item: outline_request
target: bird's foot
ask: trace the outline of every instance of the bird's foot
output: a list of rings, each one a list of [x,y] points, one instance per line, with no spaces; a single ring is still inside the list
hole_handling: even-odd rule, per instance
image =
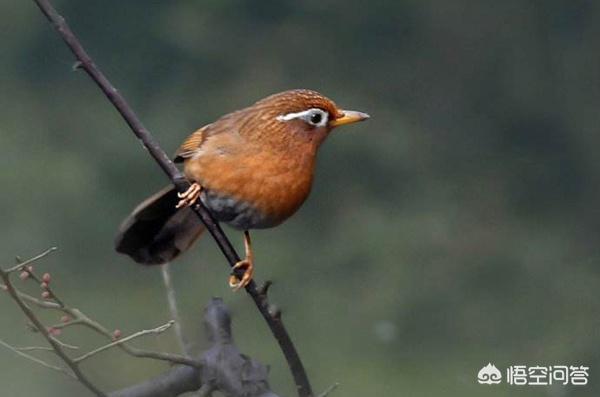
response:
[[[180,200],[176,206],[176,208],[189,207],[193,205],[198,199],[202,190],[202,186],[197,183],[193,183],[185,192],[177,194]]]
[[[232,269],[232,273],[229,278],[229,284],[234,292],[238,290],[247,286],[252,280],[254,272],[254,267],[251,259],[246,258],[246,259],[240,261],[235,264]],[[243,268],[244,272],[241,281],[235,274],[235,270]]]

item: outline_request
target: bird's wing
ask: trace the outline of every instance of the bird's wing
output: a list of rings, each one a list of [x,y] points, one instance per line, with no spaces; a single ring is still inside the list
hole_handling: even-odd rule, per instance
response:
[[[202,149],[202,145],[206,142],[207,138],[216,135],[226,132],[233,132],[237,135],[241,122],[245,118],[244,116],[247,112],[244,110],[233,112],[222,117],[218,120],[199,129],[190,135],[182,144],[175,153],[174,162],[179,163],[183,162],[186,159],[192,157]]]
[[[208,135],[208,130],[210,129],[211,123],[201,128],[190,135],[182,144],[177,150],[174,158],[174,162],[179,163],[185,159],[193,156],[199,149],[202,144],[205,140]]]

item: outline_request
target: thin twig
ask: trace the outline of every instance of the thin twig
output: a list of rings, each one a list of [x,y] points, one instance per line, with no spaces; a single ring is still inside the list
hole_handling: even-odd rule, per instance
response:
[[[53,348],[44,346],[25,346],[21,347],[16,347],[14,348],[20,351],[48,351],[53,352],[54,350]],[[63,342],[54,337],[52,338],[63,347],[70,349],[77,350],[80,348],[77,346],[71,345]]]
[[[135,348],[127,344],[122,343],[118,345],[123,351],[132,356],[140,358],[149,358],[168,362],[172,363],[185,365],[193,367],[199,367],[200,365],[197,361],[181,355],[169,353],[152,351]],[[110,339],[113,337],[111,332],[99,323],[91,319],[77,309],[70,309],[70,313],[75,317],[81,320],[81,324]]]
[[[139,337],[144,336],[150,334],[159,334],[167,330],[174,324],[173,319],[167,323],[160,326],[152,329],[139,331],[133,334],[108,344],[100,347],[78,357],[73,360],[74,362],[79,363],[101,352],[129,341]]]
[[[55,351],[50,347],[40,346],[26,346],[22,347],[13,347],[15,351],[16,350],[17,350],[21,352],[32,351],[47,351],[51,352]],[[1,340],[0,342],[1,344]]]
[[[12,351],[16,354],[26,359],[34,362],[45,367],[65,374],[74,379],[78,379],[75,375],[64,368],[47,363],[44,361],[26,353],[23,351],[40,350],[48,350],[53,351],[53,348],[38,347],[34,347],[18,348],[10,345],[2,340],[0,340],[0,345],[1,345]]]
[[[71,320],[67,323],[60,323],[53,326],[55,329],[77,324],[85,326],[110,340],[113,333],[97,322],[93,320],[78,309],[67,306],[64,303],[60,304],[49,300],[42,300],[15,289],[16,294],[24,301],[34,304],[41,308],[60,311],[70,316]],[[135,348],[125,344],[118,345],[123,351],[132,356],[140,358],[147,358],[170,362],[176,364],[180,364],[198,367],[199,363],[193,359],[180,355],[170,353],[153,351]],[[50,335],[50,337],[54,339],[56,343],[64,347],[71,348],[77,348],[70,346]],[[56,301],[60,300],[53,290],[50,298]],[[33,273],[31,278],[37,278]],[[2,289],[6,290],[5,286],[2,284]]]
[[[321,393],[318,397],[326,397],[336,389],[340,384],[336,382],[326,389],[325,391]]]
[[[77,325],[81,325],[83,322],[82,320],[78,319],[73,319],[75,320],[70,320],[72,321],[58,323],[50,326],[50,328],[57,329],[64,329],[71,326]]]
[[[57,337],[50,335],[51,340],[52,339],[61,346],[65,348],[74,350],[78,350],[80,348],[77,346],[68,344],[58,339]]]
[[[5,270],[4,271],[8,273],[9,273],[21,270],[25,267],[31,264],[57,250],[57,247],[51,247],[45,251],[40,254],[29,259],[23,262],[21,262],[16,265]]]
[[[21,291],[17,290],[16,291],[19,297],[28,302],[36,305],[41,308],[48,309],[60,310],[66,313],[68,310],[57,303],[49,301],[42,300],[34,297]]]
[[[184,354],[191,359],[192,355],[190,345],[183,331],[181,319],[178,308],[175,290],[172,282],[171,273],[171,267],[170,263],[166,263],[161,266],[161,273],[165,289],[169,311],[174,322],[174,329],[176,337],[180,347],[180,352]],[[190,397],[202,397],[199,391],[190,393]]]
[[[27,260],[23,262],[17,256],[18,265],[8,270],[9,272],[19,270],[27,273],[28,277],[35,281],[40,285],[42,285],[43,280],[38,277],[31,267],[26,265],[36,261],[42,258],[52,252],[58,249],[56,247],[52,247],[35,257]],[[45,285],[44,290],[49,293],[48,300],[53,300],[55,304],[59,305],[61,307],[65,306],[63,301],[57,297],[49,283],[43,283]]]
[[[179,192],[184,192],[189,187],[189,183],[158,144],[123,97],[98,68],[83,47],[64,19],[54,8],[48,0],[34,0],[42,12],[54,26],[62,38],[78,60],[78,67],[84,70],[94,81],[122,116],[130,127],[133,132],[172,182]],[[256,284],[253,280],[245,288],[268,325],[272,333],[276,339],[286,359],[298,390],[299,397],[312,397],[313,393],[303,364],[279,314],[273,314],[269,311],[270,307],[266,295],[262,295],[257,291]],[[199,202],[192,208],[206,226],[232,268],[241,259],[220,227],[202,203]],[[235,273],[241,278],[243,271],[241,270]]]
[[[72,308],[66,305],[52,292],[49,300],[41,300],[17,290],[10,281],[10,273],[0,269],[0,275],[4,283],[2,288],[10,294],[31,322],[33,329],[41,333],[51,345],[54,352],[65,362],[72,372],[71,376],[74,376],[99,397],[106,396],[92,384],[81,372],[78,367],[78,362],[115,345],[119,347],[128,354],[136,357],[156,359],[176,364],[181,364],[197,368],[201,367],[197,361],[184,356],[168,353],[143,350],[134,348],[124,343],[134,338],[134,335],[141,336],[152,332],[156,333],[171,326],[172,322],[152,330],[141,331],[131,336],[119,340],[73,360],[64,352],[61,348],[78,348],[75,346],[69,345],[61,341],[51,334],[26,304],[25,301],[32,303],[42,308],[58,310],[70,316],[71,320],[66,323],[59,323],[52,327],[56,329],[77,324],[83,325],[110,339],[114,336],[111,332],[76,308]],[[23,270],[28,272],[32,279],[38,282],[41,280],[30,270],[23,266]],[[34,258],[39,259],[54,250],[52,249]],[[31,259],[22,263],[33,263]]]
[[[20,308],[35,327],[44,337],[52,347],[56,353],[65,363],[71,370],[76,378],[93,393],[98,397],[106,397],[106,395],[95,386],[80,370],[77,364],[62,350],[62,346],[54,340],[41,322],[33,312],[24,302],[16,291],[11,282],[10,278],[10,274],[0,269],[0,276],[3,280],[4,284],[7,288],[7,291]]]
[[[179,313],[175,291],[171,278],[170,263],[166,263],[160,267],[167,298],[168,306],[171,317],[174,321],[174,330],[180,347],[180,351],[187,356],[191,357],[192,353],[189,346],[190,346],[183,332],[181,320]]]

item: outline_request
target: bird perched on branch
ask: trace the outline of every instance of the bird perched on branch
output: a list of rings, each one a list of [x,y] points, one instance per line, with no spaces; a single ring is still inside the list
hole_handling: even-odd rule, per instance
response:
[[[148,265],[168,263],[192,245],[204,231],[204,226],[190,208],[199,198],[216,219],[244,232],[246,258],[235,265],[245,271],[243,277],[230,276],[229,285],[236,290],[247,285],[252,278],[254,269],[249,229],[273,228],[295,213],[308,196],[313,180],[317,150],[332,130],[336,127],[368,119],[368,114],[339,109],[334,102],[319,93],[309,90],[290,90],[267,97],[246,108],[226,115],[191,134],[176,152],[174,162],[183,164],[184,173],[192,185],[185,193],[177,193],[173,185],[165,188],[139,204],[121,225],[115,243],[117,251],[128,255],[137,262]]]

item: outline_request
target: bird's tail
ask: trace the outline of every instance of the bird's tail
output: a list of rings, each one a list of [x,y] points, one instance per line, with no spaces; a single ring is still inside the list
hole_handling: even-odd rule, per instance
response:
[[[175,208],[179,199],[174,187],[170,186],[165,188],[148,198],[136,207],[133,211],[122,223],[115,240],[115,249],[120,253],[126,254],[139,263],[147,265],[153,265],[162,264],[173,260],[180,254],[185,251],[195,242],[205,229],[203,224],[189,207],[179,209]]]

